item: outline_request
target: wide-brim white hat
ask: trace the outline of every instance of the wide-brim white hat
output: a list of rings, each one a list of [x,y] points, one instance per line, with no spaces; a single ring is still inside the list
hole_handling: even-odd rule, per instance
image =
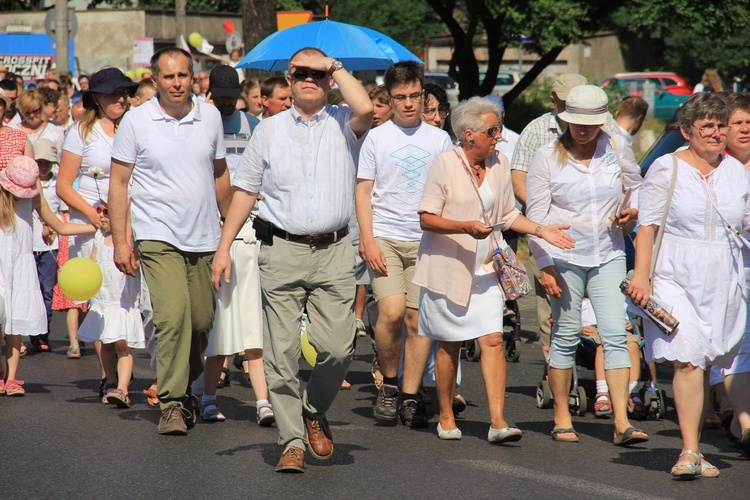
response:
[[[601,88],[591,85],[580,85],[570,90],[566,99],[566,109],[557,116],[561,119],[568,123],[586,125],[603,125],[613,117],[608,110],[608,98],[605,92]]]

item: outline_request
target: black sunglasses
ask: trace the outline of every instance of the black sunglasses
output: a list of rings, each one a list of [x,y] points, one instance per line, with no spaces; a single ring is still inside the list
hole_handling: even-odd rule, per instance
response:
[[[297,69],[292,75],[294,79],[300,80],[304,80],[311,76],[314,79],[321,79],[328,75],[327,71]]]

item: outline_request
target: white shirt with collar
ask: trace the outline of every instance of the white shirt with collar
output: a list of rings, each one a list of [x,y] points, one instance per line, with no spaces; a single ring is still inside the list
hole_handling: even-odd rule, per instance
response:
[[[619,165],[608,134],[601,131],[595,153],[588,167],[569,156],[567,163],[561,165],[554,147],[555,141],[539,149],[532,159],[527,178],[527,217],[542,225],[563,224],[572,226],[566,231],[575,241],[575,248],[565,250],[554,247],[540,238],[530,237],[530,249],[540,269],[553,264],[554,258],[585,268],[598,267],[624,253],[624,241],[621,229],[608,219],[614,214],[622,192],[621,167],[625,186],[629,193],[627,207],[637,207],[637,191],[642,181],[639,168],[630,148],[624,147],[622,139],[618,137],[613,138],[623,164]]]
[[[166,242],[185,252],[210,252],[216,250],[220,236],[214,174],[214,160],[226,157],[221,116],[215,106],[200,101],[192,95],[193,109],[179,121],[168,115],[160,108],[158,94],[153,99],[125,114],[117,130],[112,151],[112,159],[134,164],[130,194],[132,201],[131,211],[133,232],[136,240],[156,240]]]
[[[504,126],[502,133],[502,137],[497,144],[497,149],[505,155],[509,163],[513,162],[512,161],[513,155],[514,150],[519,139],[520,135],[514,131]]]
[[[350,126],[351,108],[326,105],[308,120],[299,114],[294,106],[262,121],[256,128],[238,166],[233,181],[234,185],[249,192],[261,194],[264,199],[259,205],[259,217],[292,234],[303,235],[332,232],[346,227],[352,215],[356,172],[356,163],[362,138],[358,138]]]

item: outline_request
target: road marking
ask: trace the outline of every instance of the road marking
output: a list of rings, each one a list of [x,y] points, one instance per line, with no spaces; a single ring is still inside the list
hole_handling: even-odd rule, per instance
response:
[[[596,498],[611,498],[621,500],[629,499],[636,500],[648,499],[659,500],[669,500],[668,497],[661,497],[619,488],[606,486],[593,482],[560,475],[556,475],[535,470],[494,461],[480,460],[454,460],[450,462],[460,465],[467,465],[471,467],[489,472],[493,472],[515,477],[520,479],[529,480],[581,492]]]

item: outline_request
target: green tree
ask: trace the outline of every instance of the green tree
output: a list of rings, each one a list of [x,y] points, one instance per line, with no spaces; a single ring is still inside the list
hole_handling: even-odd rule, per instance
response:
[[[698,3],[687,0],[633,0],[617,11],[614,21],[619,30],[634,35],[653,48],[655,67],[648,69],[665,69],[675,71],[695,82],[699,81],[704,70],[709,67],[716,68],[726,84],[735,78],[746,81],[750,78],[750,46],[747,42],[747,30],[750,25],[750,0],[708,0]],[[679,12],[679,18],[674,17]],[[646,68],[631,68],[635,70]]]
[[[444,30],[443,24],[435,13],[425,0],[413,0],[408,2],[403,0],[382,0],[375,4],[370,0],[337,0],[331,9],[330,19],[342,22],[369,27],[389,36],[414,52],[423,48],[426,36],[438,34]]]
[[[606,2],[579,0],[464,0],[460,4],[455,0],[426,0],[446,25],[453,39],[454,51],[448,72],[459,82],[462,98],[492,93],[506,46],[518,46],[522,34],[532,40],[525,48],[539,55],[540,59],[517,85],[503,97],[508,104],[535,80],[545,67],[553,62],[565,46],[599,30],[617,7],[624,4],[624,0],[613,0]],[[482,35],[487,39],[488,61],[485,79],[480,83],[478,63],[473,51],[475,40]]]

